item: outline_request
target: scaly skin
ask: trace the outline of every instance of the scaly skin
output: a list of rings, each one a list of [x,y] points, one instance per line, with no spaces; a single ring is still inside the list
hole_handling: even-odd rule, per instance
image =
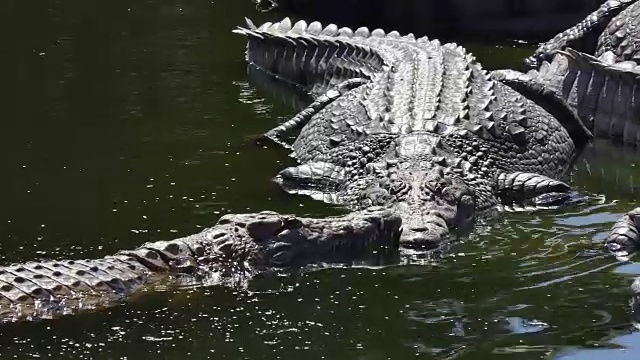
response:
[[[119,252],[115,255],[93,260],[36,261],[0,267],[0,322],[41,319],[113,305],[161,282],[176,280],[175,275],[188,275],[195,278],[212,279],[217,275],[223,278],[249,276],[268,269],[295,268],[313,264],[353,264],[378,261],[387,254],[396,255],[401,223],[400,217],[382,209],[370,208],[343,216],[320,219],[305,218],[268,212],[224,215],[214,226],[194,235],[172,240],[145,244],[133,250]]]
[[[301,165],[283,170],[275,179],[287,190],[345,206],[353,211],[348,215],[323,219],[309,219],[269,212],[223,216],[214,227],[194,235],[166,242],[151,243],[101,259],[29,262],[0,268],[0,311],[5,321],[49,317],[113,304],[114,300],[140,293],[140,289],[182,274],[209,279],[215,275],[246,276],[271,268],[297,267],[320,263],[352,263],[389,248],[396,250],[399,245],[435,248],[451,233],[469,228],[481,214],[512,203],[538,204],[550,195],[569,193],[569,187],[559,179],[567,173],[580,146],[589,140],[590,131],[558,92],[530,87],[530,77],[504,76],[497,82],[459,46],[377,31],[341,29],[302,23],[294,25],[284,22],[237,30],[250,38],[246,57],[255,68],[274,74],[312,94],[314,102],[289,121],[268,134],[282,143],[281,134],[302,128],[291,148]],[[608,240],[609,245],[638,243],[639,209],[634,210],[617,224]]]
[[[306,194],[323,201],[338,204],[355,211],[373,205],[385,206],[403,217],[402,246],[434,248],[449,236],[469,230],[477,218],[491,213],[503,205],[537,203],[542,196],[569,192],[569,187],[561,181],[569,170],[577,149],[589,140],[578,118],[561,102],[558,107],[546,109],[499,82],[493,81],[472,56],[455,44],[441,44],[437,41],[379,30],[337,28],[334,24],[324,27],[318,22],[292,24],[288,19],[256,27],[251,23],[235,31],[248,37],[247,59],[253,70],[260,69],[311,94],[315,101],[291,120],[266,134],[281,144],[284,133],[298,132],[294,144],[287,144],[301,165],[284,170],[275,178],[288,192]],[[550,113],[562,112],[562,124]]]
[[[533,67],[538,67],[542,61],[551,59],[557,51],[570,48],[599,57],[610,51],[615,57],[615,61],[636,60],[640,58],[638,54],[640,34],[640,3],[636,0],[607,0],[602,6],[576,25],[564,31],[545,43],[541,44],[532,56],[525,61]]]

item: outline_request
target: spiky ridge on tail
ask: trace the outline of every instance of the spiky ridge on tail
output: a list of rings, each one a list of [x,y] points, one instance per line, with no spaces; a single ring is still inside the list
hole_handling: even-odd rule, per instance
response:
[[[353,36],[365,39],[370,36],[386,36],[382,30],[377,30],[372,33],[345,28],[339,29],[334,23],[324,27],[318,22],[307,23],[303,20],[292,25],[289,17],[277,23],[266,23],[257,28],[248,18],[246,28],[240,27],[233,31],[248,37],[246,59],[248,63],[281,79],[294,84],[306,91],[316,95],[322,94],[328,89],[349,79],[356,78],[370,79],[377,74],[383,72],[385,63],[381,56],[364,43],[353,42]]]
[[[595,135],[618,139],[627,144],[640,145],[640,66],[631,61],[612,63],[613,54],[607,53],[598,58],[569,49],[557,53],[552,62],[543,62],[539,70],[530,71],[529,75],[553,90],[568,102],[576,111],[587,128]]]

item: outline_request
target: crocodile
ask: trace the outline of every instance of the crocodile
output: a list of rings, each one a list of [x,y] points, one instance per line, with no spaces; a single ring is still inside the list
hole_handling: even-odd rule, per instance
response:
[[[321,219],[306,218],[266,211],[256,213],[223,215],[214,226],[192,235],[171,240],[147,243],[133,250],[123,250],[100,259],[78,260],[53,260],[33,261],[0,267],[0,322],[12,322],[50,318],[113,306],[154,287],[189,282],[242,282],[261,272],[282,269],[306,269],[313,265],[376,265],[393,261],[401,228],[401,217],[387,210],[372,207],[365,211]]]
[[[640,59],[640,43],[640,29],[638,25],[640,21],[640,1],[634,0],[607,0],[596,10],[580,22],[558,34],[547,42],[541,44],[535,51],[533,55],[527,58],[526,62],[533,67],[538,67],[541,61],[552,59],[557,51],[569,48],[601,58],[602,57],[616,62]]]
[[[300,165],[282,170],[275,179],[285,190],[339,205],[351,211],[345,215],[318,219],[269,212],[225,215],[213,227],[188,237],[145,244],[135,249],[92,260],[42,260],[0,267],[0,321],[40,319],[114,305],[155,286],[180,282],[183,276],[199,279],[248,278],[259,272],[283,269],[314,269],[314,265],[387,263],[397,261],[400,248],[434,250],[456,235],[470,231],[478,220],[493,217],[502,208],[515,205],[548,206],[571,200],[572,190],[564,181],[578,152],[590,141],[591,133],[571,106],[553,91],[517,91],[516,82],[497,80],[459,45],[378,30],[352,29],[286,20],[257,27],[250,22],[234,31],[248,37],[246,57],[251,67],[269,74],[310,94],[312,103],[291,119],[267,132],[266,136],[292,149]],[[613,244],[636,244],[640,211],[627,213],[614,227],[610,236]],[[295,132],[293,143],[286,137]]]
[[[310,195],[316,199],[344,206],[354,211],[373,205],[385,206],[400,214],[405,226],[399,243],[406,248],[418,245],[429,248],[439,243],[449,232],[467,228],[477,220],[495,215],[494,211],[513,203],[541,205],[572,199],[570,186],[563,182],[575,158],[594,137],[619,138],[628,143],[640,144],[639,93],[640,69],[625,62],[604,63],[594,57],[568,49],[556,55],[554,61],[526,74],[511,70],[486,72],[472,55],[456,44],[442,44],[438,41],[363,27],[354,30],[301,21],[294,24],[287,18],[279,22],[256,26],[250,22],[235,31],[248,37],[246,57],[251,69],[257,68],[312,95],[316,100],[289,121],[267,132],[267,137],[292,149],[292,155],[302,164],[282,171],[275,178],[286,191]],[[631,254],[640,243],[640,212],[640,208],[631,211],[615,224],[605,241],[607,248],[619,257]],[[297,133],[292,144],[283,140],[290,131]]]
[[[301,17],[311,17],[320,21],[337,23],[354,27],[366,25],[438,36],[449,36],[453,33],[467,37],[485,37],[490,36],[498,41],[510,39],[521,39],[537,40],[545,38],[580,20],[603,2],[603,0],[571,0],[567,1],[545,0],[487,0],[483,1],[463,0],[403,0],[399,2],[384,0],[353,0],[349,1],[331,0],[252,0],[260,11],[267,11],[277,7],[282,11]]]
[[[293,22],[286,18],[280,22],[263,24],[259,28],[250,22],[235,31],[248,38],[246,57],[250,67],[263,71],[310,94],[314,101],[290,120],[267,132],[267,137],[290,148],[300,165],[283,169],[274,179],[289,193],[304,194],[357,212],[370,206],[383,206],[399,213],[403,220],[403,230],[400,242],[404,248],[433,249],[442,244],[443,240],[468,233],[475,223],[493,217],[504,205],[547,206],[567,199],[572,192],[563,179],[567,177],[576,154],[590,140],[590,134],[572,109],[550,92],[540,95],[545,101],[535,102],[493,78],[465,49],[454,43],[442,44],[438,41],[380,30],[339,28],[332,24],[324,27],[318,22]],[[293,132],[294,141],[286,141]]]

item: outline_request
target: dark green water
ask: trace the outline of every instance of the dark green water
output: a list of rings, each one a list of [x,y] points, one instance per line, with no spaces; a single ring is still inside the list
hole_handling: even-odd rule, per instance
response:
[[[257,14],[249,1],[57,1],[9,0],[0,11],[0,262],[7,263],[37,258],[98,257],[145,242],[187,235],[212,224],[223,213],[266,209],[316,215],[332,214],[337,211],[312,199],[284,194],[269,179],[291,161],[283,148],[257,146],[244,137],[263,132],[295,113],[290,104],[256,89],[248,81],[243,60],[244,40],[230,31],[248,15],[259,23],[277,14]],[[639,185],[638,153],[601,145],[581,164],[574,183],[579,190],[603,197],[580,207],[547,212],[507,214],[488,227],[480,228],[469,240],[453,246],[451,254],[437,265],[413,265],[371,269],[337,269],[308,273],[296,278],[254,280],[247,290],[215,286],[148,293],[120,307],[51,321],[4,325],[0,329],[0,358],[41,358],[148,359],[168,358],[293,359],[303,355],[309,359],[548,359],[637,359],[640,354],[640,335],[635,331],[629,306],[631,278],[640,273],[638,264],[618,264],[610,258],[593,252],[616,217],[635,206]],[[476,53],[487,68],[517,66],[530,49],[472,44],[458,40]]]

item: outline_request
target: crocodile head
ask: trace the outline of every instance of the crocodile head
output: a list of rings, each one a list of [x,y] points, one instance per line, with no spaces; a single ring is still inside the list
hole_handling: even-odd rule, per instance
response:
[[[403,230],[400,241],[401,246],[410,248],[431,249],[438,247],[448,236],[455,232],[465,232],[472,228],[475,221],[476,202],[474,192],[460,177],[438,165],[420,166],[413,168],[407,165],[404,169],[402,165],[388,173],[382,178],[377,178],[374,182],[369,179],[359,180],[360,184],[353,184],[354,191],[347,188],[346,192],[356,191],[360,192],[357,202],[383,206],[399,214],[403,223]],[[363,189],[362,181],[367,183]]]
[[[255,266],[285,267],[298,266],[319,263],[348,263],[362,259],[369,255],[388,249],[394,253],[398,246],[398,241],[401,231],[401,218],[387,209],[373,207],[341,216],[322,218],[305,218],[268,211],[258,213],[238,214],[231,214],[221,217],[215,226],[205,231],[204,236],[212,242],[207,258],[216,259],[216,263],[226,260],[236,263],[243,262]]]

